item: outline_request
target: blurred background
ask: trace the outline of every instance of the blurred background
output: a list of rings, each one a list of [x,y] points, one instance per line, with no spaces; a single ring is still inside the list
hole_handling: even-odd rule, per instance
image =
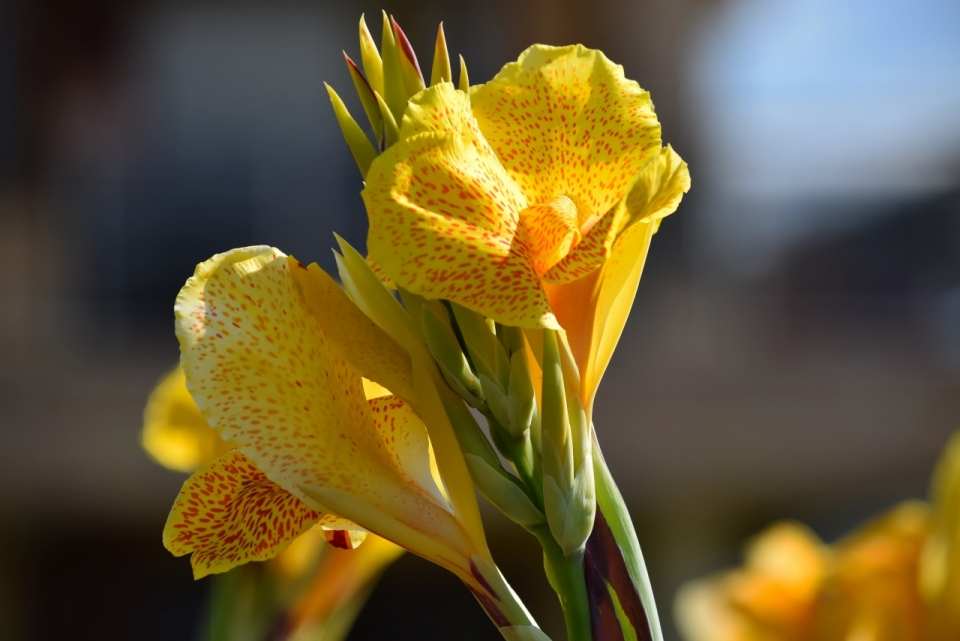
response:
[[[428,69],[437,23],[443,20],[451,52],[465,55],[473,83],[485,81],[532,42],[599,47],[653,95],[666,140],[690,163],[694,188],[656,237],[625,336],[600,391],[596,421],[603,449],[633,512],[669,638],[678,639],[670,617],[674,591],[683,581],[736,562],[742,541],[776,518],[802,519],[829,541],[901,497],[923,497],[936,455],[960,419],[960,5],[950,0],[466,0],[298,1],[4,0],[0,3],[0,639],[189,640],[203,611],[209,582],[192,582],[188,561],[171,557],[160,544],[161,527],[184,476],[157,467],[140,449],[138,437],[146,394],[179,356],[172,321],[172,300],[197,263],[231,247],[267,243],[332,271],[333,229],[359,247],[366,237],[360,178],[335,122],[322,81],[353,95],[340,50],[357,57],[357,20],[363,11],[377,34],[380,8],[396,15]],[[407,556],[387,572],[350,638],[495,639],[499,636],[454,577]],[[537,546],[523,532],[489,509],[488,529],[494,553],[508,577],[552,637],[562,639],[562,618],[543,577]]]

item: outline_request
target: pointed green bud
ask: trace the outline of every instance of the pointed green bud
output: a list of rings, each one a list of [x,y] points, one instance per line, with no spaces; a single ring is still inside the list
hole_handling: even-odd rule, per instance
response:
[[[383,90],[381,94],[393,115],[396,122],[401,122],[410,96],[407,91],[404,80],[400,57],[393,29],[387,14],[383,12],[383,24],[381,50],[383,69]]]
[[[484,400],[471,393],[467,388],[443,363],[436,361],[436,365],[440,370],[445,380],[452,390],[472,407],[479,409],[484,408]]]
[[[487,499],[507,516],[525,528],[531,528],[544,523],[547,519],[537,508],[512,476],[507,473],[499,464],[494,468],[481,458],[472,454],[465,454],[465,459],[472,478],[477,488]]]
[[[544,330],[544,362],[543,371],[541,424],[543,433],[544,465],[544,474],[556,475],[548,469],[546,463],[547,440],[556,451],[561,466],[562,478],[556,480],[567,488],[572,481],[573,473],[572,449],[570,439],[568,412],[563,373],[561,367],[556,331],[552,330]],[[569,463],[567,454],[570,450]]]
[[[459,89],[465,92],[469,97],[469,79],[465,60],[461,54],[459,57],[460,62]]]
[[[384,90],[383,81],[383,67],[381,58],[376,46],[373,38],[365,22],[364,16],[361,15],[359,27],[359,35],[361,55],[361,61],[363,65],[364,72],[372,90],[382,95]]]
[[[501,469],[503,474],[509,474],[502,467],[496,452],[474,416],[460,399],[451,398],[452,395],[441,394],[441,401],[448,416],[455,433],[460,448],[465,455],[471,455],[480,459],[493,469]]]
[[[573,485],[565,498],[566,510],[566,520],[564,524],[562,537],[557,540],[563,549],[566,556],[582,550],[593,529],[595,519],[596,499],[592,464],[582,465],[575,478]]]
[[[539,410],[534,412],[534,413],[530,428],[530,440],[535,452],[538,456],[542,455],[542,438],[541,419]]]
[[[432,67],[431,80],[431,86],[435,85],[441,82],[452,82],[452,74],[451,65],[442,22],[439,24]]]
[[[416,56],[412,46],[397,22],[391,16],[391,20],[400,61],[400,67],[407,96],[411,97],[425,88],[423,76]]]
[[[595,487],[592,464],[582,465],[570,486],[564,491],[556,476],[547,474],[548,458],[554,466],[558,457],[552,442],[544,441],[544,510],[551,533],[568,557],[582,550],[593,529],[596,509]]]
[[[349,148],[364,178],[367,174],[372,161],[377,157],[378,153],[360,127],[350,114],[340,97],[331,86],[325,83],[337,119]]]
[[[521,438],[530,427],[537,409],[535,392],[525,349],[514,352],[511,358],[511,374],[507,398],[509,415],[509,423],[506,425],[511,435],[515,440]]]
[[[497,381],[501,384],[504,389],[508,389],[511,372],[511,362],[508,353],[499,337],[494,346],[494,367]]]
[[[421,310],[421,320],[423,335],[430,352],[446,376],[452,377],[460,385],[452,385],[468,403],[477,407],[483,404],[484,395],[480,382],[473,373],[464,355],[454,332],[446,320],[441,318],[429,305],[422,305]]]
[[[492,380],[497,380],[495,365],[495,352],[497,340],[495,333],[487,323],[485,317],[478,313],[451,302],[450,306],[472,361],[478,373],[483,374]]]
[[[500,425],[506,428],[509,421],[509,409],[508,398],[499,384],[491,379],[486,374],[480,373],[479,378],[487,405]]]
[[[350,57],[344,51],[344,57],[356,90],[373,132],[377,135],[382,126],[381,124],[382,118],[375,94],[364,75]]]
[[[385,150],[394,144],[399,140],[399,129],[396,121],[391,111],[380,94],[376,93],[374,95],[378,105],[378,110],[381,115],[381,125],[383,129],[384,137],[384,143],[383,148]]]

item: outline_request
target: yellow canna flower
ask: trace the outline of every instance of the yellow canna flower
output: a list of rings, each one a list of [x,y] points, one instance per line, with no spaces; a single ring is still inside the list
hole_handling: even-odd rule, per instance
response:
[[[811,531],[799,524],[788,522],[771,526],[749,543],[746,549],[744,567],[718,576],[689,583],[678,593],[676,607],[678,624],[687,641],[800,641],[808,639],[813,622],[816,599],[827,569],[828,551]]]
[[[670,147],[661,147],[660,130],[649,95],[600,52],[579,46],[557,47],[534,45],[488,83],[472,88],[469,94],[443,81],[413,96],[405,109],[397,142],[371,162],[363,195],[370,220],[368,247],[372,259],[398,286],[427,298],[451,300],[499,322],[520,327],[565,329],[582,377],[583,397],[587,407],[624,325],[651,238],[662,218],[675,210],[690,181],[686,166]]]
[[[675,607],[676,619],[686,641],[939,641],[953,638],[943,627],[929,626],[926,606],[917,587],[921,553],[931,531],[931,509],[920,501],[905,501],[831,547],[824,546],[812,532],[794,523],[775,524],[759,535],[747,548],[745,565],[740,569],[686,584],[678,593]],[[959,568],[943,568],[953,576]]]
[[[185,484],[164,528],[164,545],[176,555],[190,554],[196,577],[222,572],[248,561],[270,559],[311,528],[373,532],[454,572],[471,589],[501,630],[534,625],[492,563],[464,462],[448,423],[434,421],[430,426],[437,438],[432,439],[413,408],[428,407],[426,382],[416,377],[410,354],[368,318],[327,274],[314,264],[308,268],[270,247],[249,247],[220,254],[202,264],[180,292],[175,310],[186,383],[204,418],[234,449],[201,468]],[[361,376],[397,394],[367,400]],[[436,448],[436,469],[431,465],[431,447]]]
[[[930,530],[930,513],[928,505],[909,500],[895,507],[837,544],[832,569],[822,587],[817,603],[814,639],[825,641],[914,641],[933,640],[950,637],[928,636],[925,632],[924,607],[917,588],[919,558],[925,540]]]

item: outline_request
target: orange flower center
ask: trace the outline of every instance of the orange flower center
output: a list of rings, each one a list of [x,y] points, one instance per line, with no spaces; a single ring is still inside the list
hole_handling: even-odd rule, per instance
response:
[[[561,194],[548,202],[530,206],[520,212],[520,216],[523,238],[529,251],[531,262],[538,275],[542,275],[566,256],[580,241],[582,237],[579,226],[577,206],[571,198]]]

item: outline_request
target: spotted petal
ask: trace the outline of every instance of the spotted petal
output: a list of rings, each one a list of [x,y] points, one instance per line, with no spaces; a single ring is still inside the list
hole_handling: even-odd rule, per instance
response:
[[[591,218],[600,218],[625,196],[636,175],[660,148],[660,128],[649,96],[636,82],[625,79],[622,67],[611,62],[601,52],[578,45],[562,47],[534,45],[522,53],[517,61],[506,65],[493,80],[474,89],[471,96],[473,111],[483,135],[531,204],[543,203],[563,194],[577,203],[580,226],[589,225]]]
[[[469,98],[448,83],[441,83],[413,97],[404,116],[400,141],[373,162],[363,193],[370,221],[368,247],[371,257],[399,286],[427,298],[452,300],[504,323],[530,327],[557,327],[524,242],[517,232],[520,212],[527,207],[527,200],[484,139],[470,110]]]
[[[418,484],[411,484],[412,473],[403,457],[393,456],[369,409],[359,375],[341,354],[306,301],[285,254],[268,247],[250,247],[218,255],[200,266],[181,292],[175,307],[182,362],[190,390],[206,420],[278,485],[317,512],[329,511],[303,487],[326,488],[339,497],[336,513],[367,529],[373,517],[402,525],[424,535],[412,543],[401,539],[409,530],[377,532],[431,559],[433,542],[469,557],[470,546],[445,502],[437,499],[440,491],[424,492]],[[422,425],[416,425],[422,432],[403,439],[423,457],[427,456]],[[429,469],[429,461],[411,469]]]
[[[169,516],[163,535],[164,545],[176,556],[192,553],[191,562],[196,578],[225,571],[243,563],[270,559],[282,551],[297,537],[322,520],[333,525],[335,517],[324,517],[273,482],[240,452],[231,451],[202,468],[187,480]]]

